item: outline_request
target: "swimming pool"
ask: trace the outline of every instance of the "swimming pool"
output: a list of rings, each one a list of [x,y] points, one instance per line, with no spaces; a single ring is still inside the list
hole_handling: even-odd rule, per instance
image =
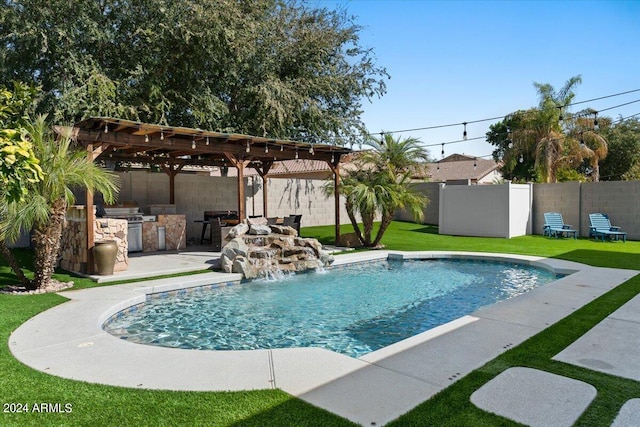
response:
[[[103,326],[107,332],[132,342],[178,348],[228,350],[304,347],[321,347],[354,357],[358,357],[471,313],[479,308],[520,294],[557,278],[553,273],[543,269],[515,263],[444,259],[440,260],[403,261],[385,260],[333,269],[322,273],[299,274],[280,281],[257,281],[210,289],[185,292],[166,298],[150,298],[143,304],[109,319]]]

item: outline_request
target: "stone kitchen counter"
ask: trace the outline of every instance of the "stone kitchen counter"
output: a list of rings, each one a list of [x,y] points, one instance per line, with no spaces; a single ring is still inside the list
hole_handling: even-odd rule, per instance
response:
[[[153,252],[161,250],[178,250],[186,248],[186,215],[171,215],[159,214],[156,221],[149,221],[143,222],[143,252]],[[159,241],[160,234],[159,229],[164,228],[164,249],[161,249],[162,242]]]

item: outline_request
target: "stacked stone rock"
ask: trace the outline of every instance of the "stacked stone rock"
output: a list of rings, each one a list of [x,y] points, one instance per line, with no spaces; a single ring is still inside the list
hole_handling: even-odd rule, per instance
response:
[[[230,241],[222,248],[221,261],[221,266],[224,271],[230,273],[241,273],[247,280],[263,276],[275,271],[290,272],[302,271],[326,266],[333,262],[333,257],[326,251],[322,250],[322,246],[317,239],[298,237],[296,230],[288,226],[253,224],[239,224],[232,229],[227,237]]]

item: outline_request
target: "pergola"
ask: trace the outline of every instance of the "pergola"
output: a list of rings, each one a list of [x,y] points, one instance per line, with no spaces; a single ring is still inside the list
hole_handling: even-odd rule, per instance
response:
[[[351,152],[348,148],[334,145],[314,144],[278,139],[231,133],[223,133],[191,128],[164,126],[114,118],[92,117],[77,123],[74,127],[73,137],[86,149],[89,160],[96,161],[121,162],[154,165],[163,170],[169,177],[169,203],[175,204],[175,176],[186,166],[202,166],[233,167],[237,168],[238,213],[241,220],[246,218],[246,213],[244,183],[244,172],[247,167],[254,168],[265,182],[270,169],[275,162],[296,159],[307,159],[325,161],[333,171],[335,192],[335,231],[336,241],[340,240],[339,167],[342,156]],[[95,219],[93,208],[93,193],[87,192],[86,202],[87,222],[87,246],[90,255],[94,242],[93,223]],[[267,217],[267,186],[264,184],[263,213]],[[87,264],[92,267],[92,261]]]

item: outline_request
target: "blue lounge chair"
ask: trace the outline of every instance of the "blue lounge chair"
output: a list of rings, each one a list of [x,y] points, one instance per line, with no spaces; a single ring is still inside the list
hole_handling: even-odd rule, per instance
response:
[[[607,214],[593,213],[589,214],[590,226],[590,237],[593,237],[597,240],[600,236],[604,242],[606,237],[609,237],[618,241],[621,236],[625,243],[627,233],[620,231],[620,227],[612,226]]]
[[[545,222],[543,228],[543,235],[547,235],[550,237],[568,237],[572,234],[575,240],[577,237],[577,230],[573,229],[570,225],[564,223],[561,213],[552,212],[544,213]]]

